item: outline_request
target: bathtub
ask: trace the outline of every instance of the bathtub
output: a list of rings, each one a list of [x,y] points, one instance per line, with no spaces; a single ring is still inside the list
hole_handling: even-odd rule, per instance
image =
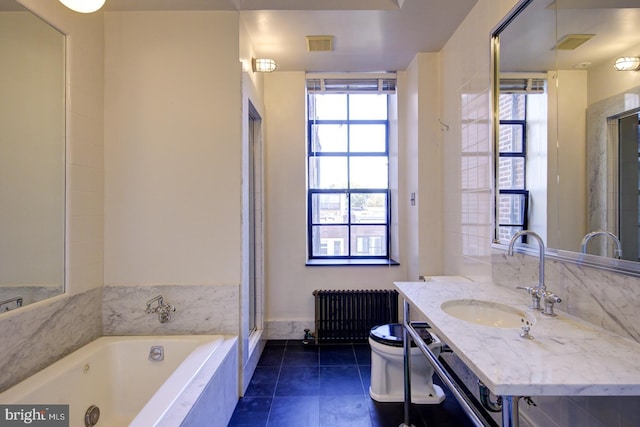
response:
[[[101,411],[97,427],[131,426],[136,427],[167,426],[227,426],[238,399],[238,361],[237,338],[217,335],[167,336],[101,337],[0,394],[0,404],[69,404],[70,427],[84,427],[87,410],[94,405]],[[163,361],[150,360],[151,347],[162,346],[153,354],[163,353]]]

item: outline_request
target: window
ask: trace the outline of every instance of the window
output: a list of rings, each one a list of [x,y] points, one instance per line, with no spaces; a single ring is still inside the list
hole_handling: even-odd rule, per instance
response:
[[[500,94],[499,105],[499,115],[500,121],[498,138],[499,142],[498,186],[499,190],[498,205],[498,231],[500,240],[508,240],[517,232],[528,228],[528,208],[529,194],[526,188],[526,140],[527,132],[526,109],[526,94],[520,93]]]
[[[499,160],[497,174],[499,192],[497,203],[498,240],[507,241],[517,232],[524,229],[546,230],[546,176],[540,173],[548,168],[546,164],[548,145],[548,104],[546,75],[530,76],[513,74],[500,80],[498,147]],[[528,178],[529,169],[536,172]],[[526,244],[527,236],[522,236],[522,242]]]
[[[388,95],[384,93],[354,93],[328,93],[308,91],[308,142],[307,146],[308,192],[308,259],[384,259],[389,260],[390,243],[389,147]]]

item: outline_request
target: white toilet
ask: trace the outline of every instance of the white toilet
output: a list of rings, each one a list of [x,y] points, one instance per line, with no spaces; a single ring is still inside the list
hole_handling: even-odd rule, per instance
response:
[[[379,402],[404,402],[404,367],[403,344],[403,324],[388,324],[375,327],[370,331],[369,342],[372,350],[371,355],[371,384],[369,392],[372,399]],[[433,384],[433,368],[419,348],[412,345],[410,352],[411,388],[411,402],[417,404],[438,404],[444,400],[445,394],[441,387]],[[426,325],[412,324],[422,337],[436,357],[440,354],[441,346],[440,340],[428,331]]]

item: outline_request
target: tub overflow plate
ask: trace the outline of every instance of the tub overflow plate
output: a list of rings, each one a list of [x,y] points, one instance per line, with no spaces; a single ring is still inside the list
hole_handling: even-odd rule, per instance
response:
[[[100,409],[95,405],[91,405],[87,410],[85,414],[85,426],[87,427],[91,427],[95,426],[98,422],[100,417]]]

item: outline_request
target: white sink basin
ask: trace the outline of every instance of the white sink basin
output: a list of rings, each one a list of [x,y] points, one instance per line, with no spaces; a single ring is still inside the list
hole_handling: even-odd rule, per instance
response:
[[[449,315],[458,319],[475,324],[500,328],[519,328],[529,322],[529,326],[535,323],[535,317],[528,313],[508,305],[488,301],[471,299],[460,299],[447,301],[441,304],[441,309]]]

